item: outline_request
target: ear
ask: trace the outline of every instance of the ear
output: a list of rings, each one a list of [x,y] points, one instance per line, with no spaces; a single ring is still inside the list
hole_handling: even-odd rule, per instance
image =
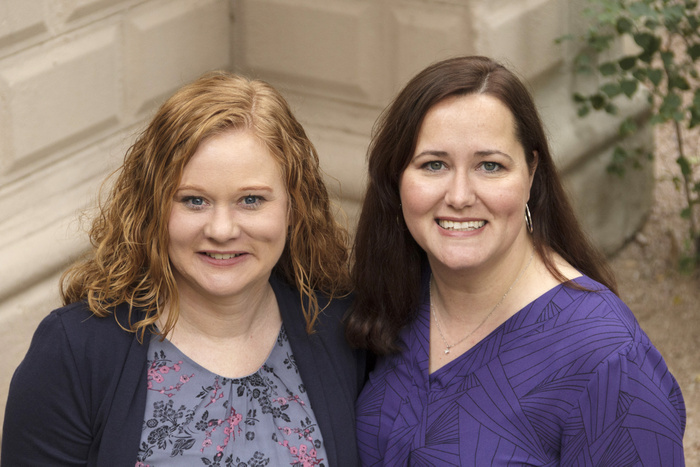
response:
[[[529,182],[530,190],[532,187],[532,183],[533,185],[534,178],[538,165],[539,160],[539,156],[537,151],[533,151],[533,160],[529,168]]]

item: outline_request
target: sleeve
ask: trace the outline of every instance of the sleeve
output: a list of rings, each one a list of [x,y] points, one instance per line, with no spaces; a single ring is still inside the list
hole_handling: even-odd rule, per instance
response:
[[[42,321],[34,335],[27,354],[15,372],[10,385],[4,422],[1,456],[1,465],[6,466],[73,466],[86,465],[92,439],[88,406],[79,370],[59,312],[53,312]]]
[[[668,369],[662,357],[653,346],[644,344],[632,344],[627,352],[617,354],[599,365],[578,401],[578,405],[571,411],[562,435],[561,465],[608,465],[685,466],[682,440],[685,427],[685,407],[679,385]]]

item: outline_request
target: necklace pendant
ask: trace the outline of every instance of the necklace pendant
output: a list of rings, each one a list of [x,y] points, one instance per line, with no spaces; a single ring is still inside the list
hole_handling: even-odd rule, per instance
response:
[[[444,352],[445,354],[449,354],[450,351],[449,348],[446,348]]]

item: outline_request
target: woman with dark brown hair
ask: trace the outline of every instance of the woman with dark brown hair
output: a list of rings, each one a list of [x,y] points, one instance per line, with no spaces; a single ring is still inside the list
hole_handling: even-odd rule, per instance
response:
[[[352,274],[357,293],[346,328],[350,342],[381,355],[357,402],[358,444],[363,465],[682,465],[685,410],[679,386],[630,311],[615,294],[615,280],[605,260],[583,233],[562,188],[533,99],[517,75],[487,57],[460,57],[433,64],[413,78],[388,107],[377,124],[369,152],[369,182],[356,235]]]
[[[54,311],[39,326],[26,357],[13,376],[7,406],[2,447],[2,465],[178,466],[207,465],[355,465],[354,402],[364,380],[364,353],[348,348],[340,321],[348,306],[346,233],[333,218],[316,151],[280,94],[265,82],[216,71],[185,86],[167,100],[129,151],[89,234],[94,247],[87,258],[71,266],[61,279],[64,307]]]

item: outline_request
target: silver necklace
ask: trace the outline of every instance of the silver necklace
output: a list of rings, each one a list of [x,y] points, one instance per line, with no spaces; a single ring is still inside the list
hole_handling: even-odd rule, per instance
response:
[[[534,252],[533,250],[525,268],[520,273],[498,302],[476,328],[471,331],[464,337],[457,342],[453,344],[448,343],[442,330],[436,313],[436,307],[432,298],[432,275],[429,287],[429,291],[430,307],[439,333],[445,346],[444,354],[449,354],[450,349],[462,343],[480,329],[494,312],[502,303],[508,294],[517,283],[529,266],[534,256]]]

